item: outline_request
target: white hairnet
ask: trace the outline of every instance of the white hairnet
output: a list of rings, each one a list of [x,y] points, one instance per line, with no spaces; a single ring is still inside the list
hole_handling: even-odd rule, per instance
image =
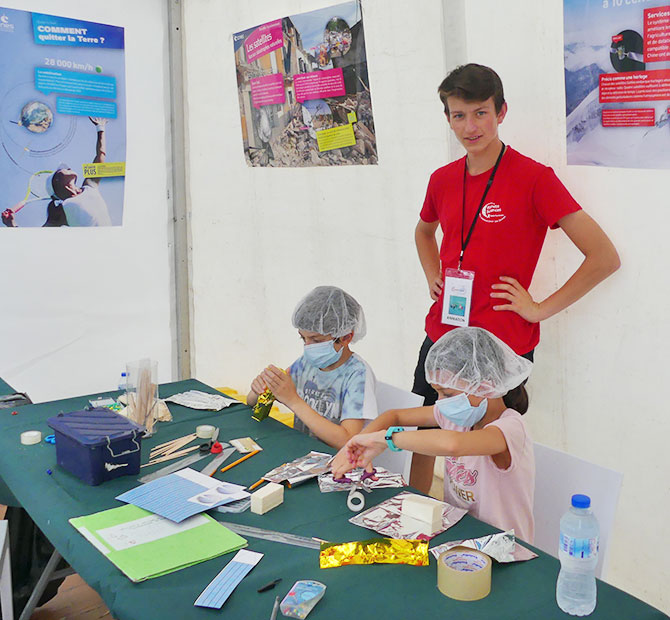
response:
[[[362,307],[352,296],[335,286],[319,286],[306,295],[297,305],[292,316],[292,323],[295,328],[330,336],[337,338],[353,332],[352,343],[359,340],[366,334],[366,323]]]
[[[474,327],[462,327],[449,331],[433,344],[428,353],[425,364],[426,379],[430,383],[458,390],[476,396],[488,398],[498,398],[519,385],[530,376],[533,364],[528,360],[518,355],[507,345],[485,329]]]

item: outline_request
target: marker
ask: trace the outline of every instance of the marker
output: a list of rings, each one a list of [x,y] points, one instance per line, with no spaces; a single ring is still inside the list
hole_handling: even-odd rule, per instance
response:
[[[281,578],[277,578],[257,590],[258,593],[264,592],[274,588],[278,583],[282,581],[282,579]]]

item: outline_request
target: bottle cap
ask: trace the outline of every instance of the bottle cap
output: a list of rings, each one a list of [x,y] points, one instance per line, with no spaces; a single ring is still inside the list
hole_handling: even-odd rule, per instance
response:
[[[121,375],[123,377],[127,376],[126,372],[122,372]]]
[[[591,501],[589,496],[581,494],[574,494],[571,501],[573,507],[582,509],[591,507],[590,506]]]

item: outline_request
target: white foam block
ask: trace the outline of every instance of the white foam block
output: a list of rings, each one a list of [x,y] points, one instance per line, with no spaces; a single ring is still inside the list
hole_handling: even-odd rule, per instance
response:
[[[431,531],[433,532],[440,529],[442,522],[443,504],[431,498],[417,495],[412,495],[403,499],[401,510],[402,514],[414,518],[431,525]]]
[[[271,482],[251,494],[251,504],[250,508],[251,512],[261,515],[276,507],[283,502],[284,490],[283,485]]]

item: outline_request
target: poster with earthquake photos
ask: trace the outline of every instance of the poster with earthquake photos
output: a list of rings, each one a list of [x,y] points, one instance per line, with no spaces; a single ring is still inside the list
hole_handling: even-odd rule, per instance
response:
[[[363,24],[360,1],[356,0],[314,11],[288,16],[233,34],[244,155],[249,166],[274,167],[291,167],[377,164],[377,149],[367,65]]]

